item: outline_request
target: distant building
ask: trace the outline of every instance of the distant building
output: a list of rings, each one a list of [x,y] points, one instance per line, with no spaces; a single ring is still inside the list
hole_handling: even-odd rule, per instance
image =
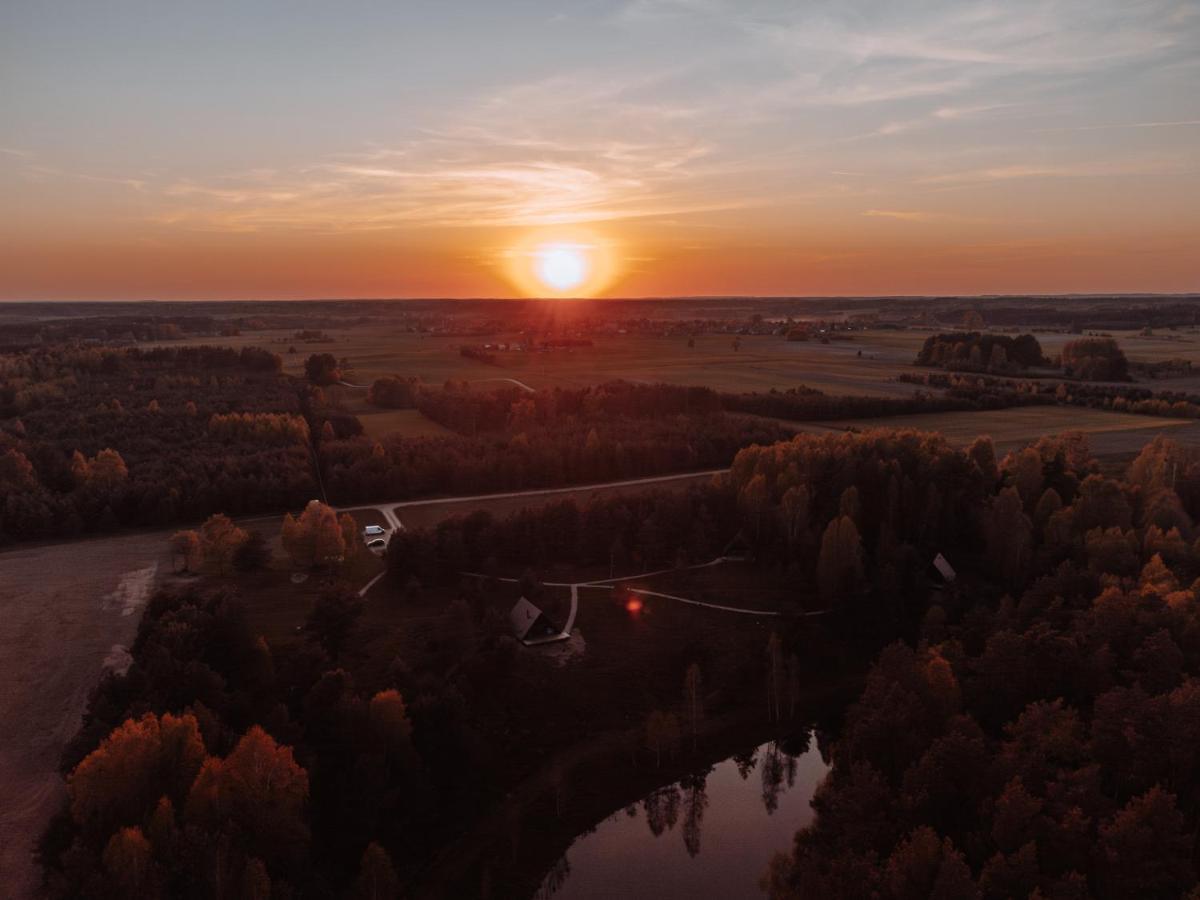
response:
[[[510,611],[510,623],[516,638],[526,643],[538,642],[559,635],[559,630],[538,607],[522,596]]]

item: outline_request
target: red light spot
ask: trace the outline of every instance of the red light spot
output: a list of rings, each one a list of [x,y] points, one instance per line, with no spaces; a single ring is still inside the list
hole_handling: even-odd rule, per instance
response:
[[[628,612],[635,615],[641,611],[643,607],[642,601],[636,597],[630,597],[627,601],[625,605]]]

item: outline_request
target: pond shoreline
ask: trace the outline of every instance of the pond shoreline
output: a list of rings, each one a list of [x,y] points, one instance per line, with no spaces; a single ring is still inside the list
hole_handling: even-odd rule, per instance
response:
[[[769,723],[764,710],[739,710],[705,720],[699,729],[697,750],[691,751],[690,736],[684,736],[679,754],[657,768],[643,759],[637,732],[626,730],[608,732],[577,744],[544,763],[537,772],[512,789],[504,801],[479,820],[471,830],[442,850],[412,889],[413,898],[489,896],[490,900],[526,900],[536,895],[545,876],[578,837],[651,792],[770,741],[785,738],[837,719],[861,687],[861,676],[856,674],[804,693],[796,718],[780,723]]]

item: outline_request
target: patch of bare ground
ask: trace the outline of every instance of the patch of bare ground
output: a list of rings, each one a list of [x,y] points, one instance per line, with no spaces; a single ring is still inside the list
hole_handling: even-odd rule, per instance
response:
[[[89,694],[105,668],[119,669],[129,664],[127,649],[136,632],[142,607],[156,582],[172,571],[162,532],[33,547],[20,547],[0,552],[0,734],[0,797],[0,870],[4,896],[14,898],[33,897],[39,881],[34,849],[39,836],[61,803],[66,788],[57,768],[62,749],[79,727]]]

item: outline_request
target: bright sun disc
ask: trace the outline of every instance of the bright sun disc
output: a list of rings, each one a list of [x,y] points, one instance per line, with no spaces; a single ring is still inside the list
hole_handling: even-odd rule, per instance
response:
[[[588,261],[583,248],[577,245],[559,244],[544,245],[536,251],[536,272],[539,279],[548,287],[556,291],[566,291],[580,286],[588,276]]]

